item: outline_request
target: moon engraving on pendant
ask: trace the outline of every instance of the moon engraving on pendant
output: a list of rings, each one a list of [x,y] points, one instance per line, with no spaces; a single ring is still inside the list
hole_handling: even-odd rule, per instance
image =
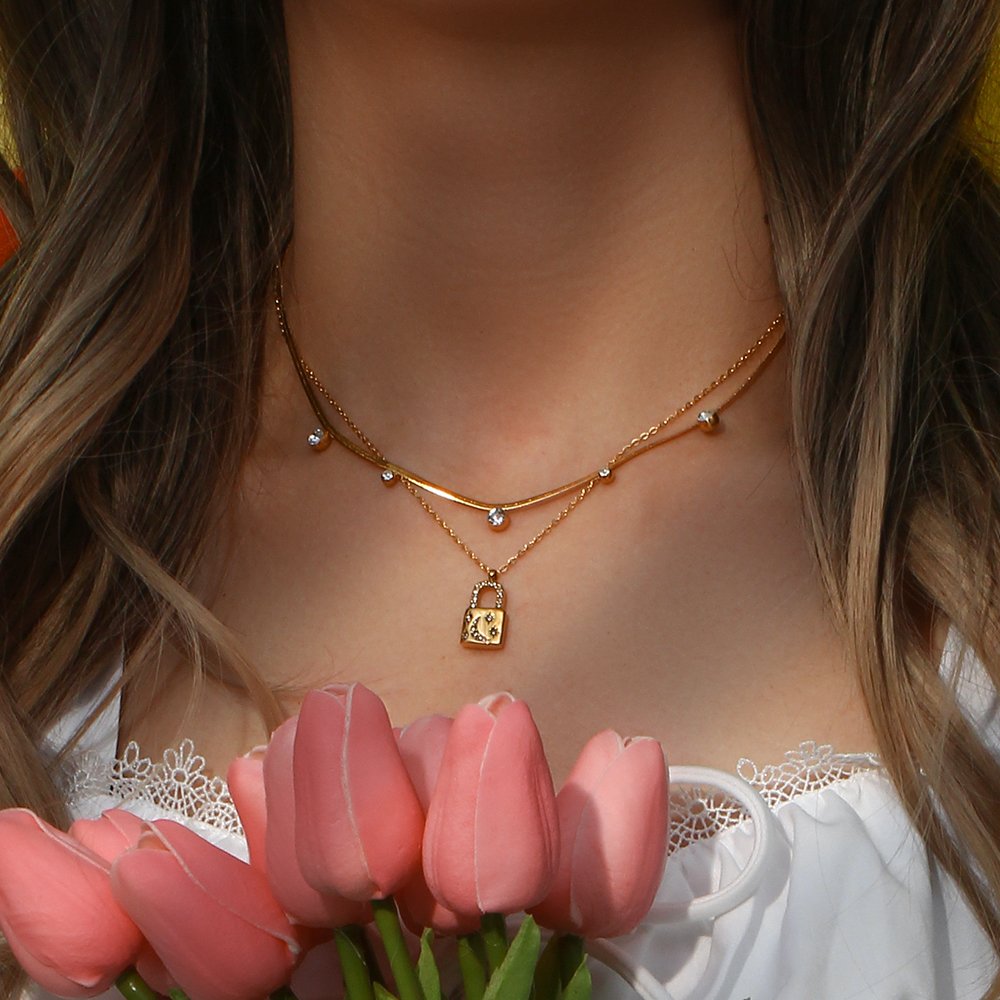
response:
[[[491,623],[495,620],[495,615],[488,611],[485,615],[473,615],[471,623],[469,625],[469,637],[474,641],[481,643],[488,644],[495,641],[499,633],[499,628]],[[482,633],[479,627],[481,622],[486,622],[488,626],[488,636]]]
[[[465,642],[482,646],[498,646],[502,640],[503,617],[496,609],[477,609],[466,612],[462,638]]]

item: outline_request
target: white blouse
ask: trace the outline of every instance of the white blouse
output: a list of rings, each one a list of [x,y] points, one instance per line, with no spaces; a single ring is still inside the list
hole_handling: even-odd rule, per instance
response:
[[[741,759],[733,776],[718,776],[724,791],[708,787],[700,770],[671,768],[671,853],[653,911],[632,935],[592,945],[595,1000],[633,1000],[637,995],[661,1000],[980,1000],[997,968],[988,942],[951,880],[930,858],[874,754],[842,754],[810,742],[786,754],[783,763],[762,767]],[[91,732],[70,768],[68,793],[73,815],[90,818],[115,805],[145,818],[177,818],[232,853],[246,857],[246,843],[223,779],[206,776],[205,763],[188,740],[155,762],[131,745],[117,758],[117,706],[112,706]],[[950,631],[940,669],[949,675],[958,670],[964,708],[991,745],[1000,752],[1000,702],[971,651],[962,656],[959,635]],[[49,736],[59,746],[81,719],[76,714]],[[36,990],[27,996],[40,1000],[48,995]]]

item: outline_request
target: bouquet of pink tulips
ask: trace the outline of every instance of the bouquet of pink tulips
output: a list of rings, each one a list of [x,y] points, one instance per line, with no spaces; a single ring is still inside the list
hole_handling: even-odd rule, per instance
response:
[[[138,1000],[165,996],[195,1000],[261,1000],[268,998],[375,1000],[440,1000],[462,988],[466,1000],[584,1000],[591,992],[583,939],[616,936],[632,931],[651,906],[666,861],[667,777],[661,746],[650,739],[625,740],[608,730],[590,740],[557,797],[536,726],[525,703],[503,693],[462,709],[454,720],[432,715],[394,732],[381,699],[359,684],[309,692],[298,715],[275,730],[269,745],[233,762],[227,778],[247,836],[250,863],[242,862],[175,821],[145,822],[119,808],[60,833],[25,809],[0,811],[0,930],[30,978],[60,997],[94,997],[112,988]],[[455,990],[438,968],[445,953],[456,959]],[[507,918],[524,914],[511,941]],[[539,924],[553,932],[544,946]]]

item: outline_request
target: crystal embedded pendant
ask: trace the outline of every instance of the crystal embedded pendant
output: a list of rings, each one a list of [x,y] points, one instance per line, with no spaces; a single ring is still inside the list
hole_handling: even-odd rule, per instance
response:
[[[396,474],[390,469],[383,469],[381,473],[381,480],[387,485],[392,485],[396,480]]]
[[[469,605],[464,614],[460,640],[462,645],[468,648],[497,649],[502,646],[504,639],[505,614],[503,607],[505,596],[503,587],[492,572],[490,578],[477,583],[473,589]],[[495,607],[479,607],[479,596],[482,590],[487,588],[495,590]]]
[[[702,431],[709,433],[714,432],[719,427],[719,417],[717,412],[713,410],[703,410],[697,414],[697,421]]]
[[[495,530],[501,530],[508,526],[509,520],[508,514],[501,507],[494,507],[487,512],[487,520],[491,528]]]
[[[317,452],[321,452],[328,448],[332,440],[331,436],[325,428],[317,427],[307,436],[307,443],[311,449]]]

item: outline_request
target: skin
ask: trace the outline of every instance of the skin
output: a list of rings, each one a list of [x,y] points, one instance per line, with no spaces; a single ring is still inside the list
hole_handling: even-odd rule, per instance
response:
[[[749,346],[781,308],[743,98],[734,25],[724,4],[586,0],[286,0],[295,136],[295,237],[285,265],[287,309],[302,352],[353,417],[390,457],[466,493],[496,497],[526,496],[590,471],[717,376]],[[318,457],[304,445],[314,422],[274,322],[270,324],[260,436],[199,581],[199,594],[237,636],[268,682],[286,688],[289,712],[305,688],[358,679],[382,695],[396,724],[507,689],[530,702],[559,779],[591,733],[606,727],[662,739],[672,761],[732,768],[742,755],[765,764],[809,738],[852,752],[877,748],[843,645],[834,631],[800,520],[789,447],[784,350],[725,415],[719,435],[690,434],[625,466],[506,575],[509,640],[500,653],[467,651],[456,641],[462,613],[480,572],[401,487],[384,488],[375,468],[335,446]],[[155,713],[127,713],[124,734],[154,753],[190,735],[216,771],[267,735],[251,706],[231,690],[209,682],[192,704],[189,669],[168,657]],[[437,509],[489,564],[499,564],[550,520],[556,505],[519,513],[505,534],[492,534],[479,514],[441,503]]]

